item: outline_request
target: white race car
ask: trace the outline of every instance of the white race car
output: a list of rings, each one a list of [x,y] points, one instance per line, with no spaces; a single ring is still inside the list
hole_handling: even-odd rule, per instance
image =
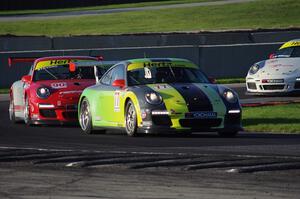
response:
[[[248,72],[246,79],[247,93],[250,94],[271,94],[275,95],[280,94],[287,94],[300,92],[300,39],[296,39],[287,42],[282,45],[276,53],[270,55],[270,59],[258,62],[251,66]]]

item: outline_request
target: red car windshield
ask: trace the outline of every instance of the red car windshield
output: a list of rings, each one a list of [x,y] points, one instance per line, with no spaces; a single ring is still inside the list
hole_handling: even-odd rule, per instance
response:
[[[34,71],[33,80],[33,81],[50,80],[56,80],[75,79],[95,79],[94,71],[93,67],[87,67],[77,68],[75,72],[70,72],[69,69],[69,65],[62,65],[58,66],[53,66],[36,70]]]

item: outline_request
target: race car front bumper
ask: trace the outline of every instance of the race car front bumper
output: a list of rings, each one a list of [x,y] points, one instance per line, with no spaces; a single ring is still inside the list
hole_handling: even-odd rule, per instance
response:
[[[246,84],[247,90],[246,94],[251,95],[285,95],[296,94],[300,94],[300,79],[294,77],[292,78],[273,77],[272,79],[262,78],[258,79],[254,78],[246,78]]]
[[[77,104],[67,104],[59,106],[54,106],[56,105],[50,104],[41,103],[37,105],[37,111],[31,115],[31,122],[34,124],[71,124],[78,123],[78,113]]]
[[[160,134],[172,132],[221,132],[219,131],[226,132],[236,132],[244,130],[241,125],[241,110],[235,110],[231,113],[227,113],[224,117],[210,118],[187,118],[180,116],[169,115],[165,114],[157,115],[152,116],[150,120],[143,120],[142,124],[139,127],[139,132],[147,133]],[[164,113],[163,111],[160,113]]]

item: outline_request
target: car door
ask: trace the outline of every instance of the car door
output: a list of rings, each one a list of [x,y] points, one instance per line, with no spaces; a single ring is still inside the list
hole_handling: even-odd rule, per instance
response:
[[[120,79],[125,79],[125,67],[123,64],[119,64],[106,73],[100,81],[101,87],[101,93],[99,101],[101,109],[101,116],[102,118],[105,122],[107,126],[116,126],[114,127],[120,126],[118,122],[121,114],[120,108],[120,104],[121,96],[123,91],[120,87],[116,87],[112,85],[115,80]]]

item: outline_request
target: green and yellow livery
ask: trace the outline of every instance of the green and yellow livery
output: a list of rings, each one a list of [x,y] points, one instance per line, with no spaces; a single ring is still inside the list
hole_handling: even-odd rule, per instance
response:
[[[86,88],[83,92],[79,101],[79,119],[82,130],[87,133],[91,133],[96,130],[104,131],[110,128],[116,128],[125,129],[129,136],[135,136],[139,133],[157,133],[173,131],[178,132],[199,132],[216,131],[222,136],[234,136],[242,129],[241,124],[241,107],[236,93],[228,88],[211,83],[204,73],[200,70],[198,66],[188,60],[171,58],[158,58],[148,59],[136,59],[120,62],[109,69],[102,77],[96,85]]]

